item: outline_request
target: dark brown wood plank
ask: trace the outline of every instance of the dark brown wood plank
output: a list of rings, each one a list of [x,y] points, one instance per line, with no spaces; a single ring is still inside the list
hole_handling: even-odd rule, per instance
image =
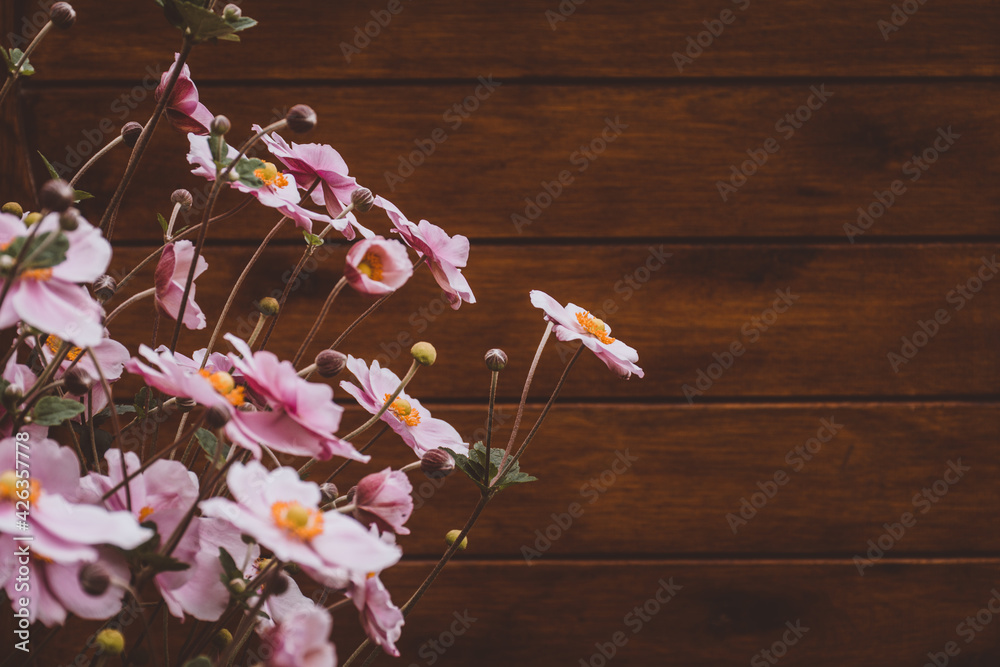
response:
[[[440,86],[219,88],[202,91],[210,109],[233,118],[233,142],[240,142],[253,122],[267,124],[291,105],[303,101],[316,107],[321,124],[303,140],[330,143],[341,151],[360,183],[394,201],[413,219],[427,218],[452,232],[476,238],[629,237],[823,237],[843,242],[888,237],[979,235],[1000,233],[1000,195],[992,185],[988,166],[999,151],[995,129],[1000,123],[1000,89],[994,84],[951,83],[853,84],[812,82],[771,85],[528,86],[507,83],[481,102],[474,97],[475,83]],[[153,97],[141,88],[44,91],[30,95],[28,108],[38,149],[70,174],[128,120],[146,120]],[[122,209],[118,238],[153,240],[159,232],[154,212],[169,214],[169,194],[177,187],[187,187],[204,203],[208,184],[188,173],[186,138],[166,126],[159,129]],[[124,168],[127,152],[118,149],[84,177],[81,186],[98,196],[83,209],[98,219]],[[228,237],[261,238],[276,216],[255,203],[235,225],[231,222],[215,233]],[[467,99],[480,107],[463,120],[451,108]],[[800,110],[811,118],[796,130],[784,117]],[[812,89],[831,95],[814,113],[803,105],[820,103]],[[369,224],[385,229],[385,217],[368,215]],[[870,209],[875,218],[859,220],[858,208]],[[224,197],[220,210],[239,200]],[[621,124],[618,137],[608,124]],[[45,174],[36,158],[36,175]]]
[[[529,305],[529,289],[544,289],[563,303],[571,301],[606,317],[614,334],[636,349],[647,377],[622,383],[588,352],[574,370],[563,394],[565,398],[626,399],[722,400],[727,397],[996,395],[1000,360],[995,343],[1000,331],[997,281],[978,282],[977,271],[989,276],[988,264],[997,251],[996,245],[860,246],[679,246],[657,245],[473,247],[466,274],[480,302],[455,312],[446,306],[428,271],[422,270],[342,345],[343,351],[368,359],[379,358],[402,375],[408,364],[408,347],[421,337],[439,346],[438,364],[421,373],[413,390],[420,396],[484,400],[490,383],[481,357],[489,347],[503,347],[512,359],[500,385],[501,396],[516,397],[543,328],[542,312]],[[270,348],[288,359],[294,354],[326,295],[342,274],[343,247],[332,247],[320,255],[309,278],[293,294]],[[230,328],[247,336],[257,313],[252,302],[281,288],[301,254],[298,246],[269,249],[237,300]],[[198,298],[211,319],[217,317],[234,276],[252,249],[221,247],[208,249],[209,272],[198,282]],[[338,300],[309,356],[329,344],[371,301],[347,289]],[[535,400],[544,400],[574,347],[566,344],[551,346],[543,356],[532,391]],[[133,307],[111,326],[113,334],[137,345],[130,332],[147,330],[153,307],[149,300]],[[111,265],[118,274],[132,267],[149,248],[122,249]],[[181,350],[205,346],[207,331],[184,334]],[[928,339],[919,322],[931,331],[938,311],[948,320]],[[656,271],[658,253],[670,253]],[[139,281],[130,288],[137,291],[152,283]],[[784,306],[779,291],[792,301]]]
[[[572,76],[576,77],[990,75],[1000,74],[1000,53],[995,39],[996,7],[983,0],[914,4],[912,16],[899,13],[900,30],[883,32],[878,21],[892,22],[893,3],[855,0],[839,3],[835,12],[814,3],[796,0],[770,4],[737,0],[709,4],[691,0],[665,4],[649,0],[627,3],[544,3],[516,0],[502,4],[399,0],[376,3],[350,0],[334,3],[248,3],[243,10],[260,21],[259,27],[243,33],[243,44],[199,47],[192,62],[209,77],[226,80],[275,78],[360,79],[501,76]],[[180,37],[152,2],[120,4],[81,0],[74,3],[81,17],[72,31],[51,41],[37,59],[46,79],[136,78],[146,64],[159,62],[179,48]],[[673,54],[689,50],[694,59],[679,70]],[[348,63],[343,44],[359,46]],[[688,43],[701,39],[703,53]],[[364,30],[375,36],[365,42]]]

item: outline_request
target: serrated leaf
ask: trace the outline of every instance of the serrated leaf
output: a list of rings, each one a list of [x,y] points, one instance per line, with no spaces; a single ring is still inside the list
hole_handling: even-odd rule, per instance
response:
[[[264,168],[265,164],[262,160],[255,158],[242,158],[233,170],[239,177],[239,181],[250,187],[257,188],[264,186],[264,181],[256,176],[255,172],[260,169]]]
[[[195,433],[195,437],[198,441],[200,446],[206,453],[210,460],[216,460],[216,450],[219,446],[218,440],[212,432],[200,427]],[[218,467],[221,468],[228,456],[229,448],[224,446],[218,456]]]
[[[324,245],[324,240],[317,235],[307,232],[303,231],[303,235],[305,240],[308,245],[313,247],[320,246]]]
[[[23,56],[24,54],[22,50],[14,47],[10,52],[8,60],[8,70],[12,73],[16,70],[17,64]],[[35,70],[28,59],[25,61],[21,68],[20,73],[23,76],[31,76],[35,74]]]
[[[538,479],[519,471],[519,463],[510,464],[510,457],[504,464],[505,468],[509,468],[503,478],[499,479],[493,487],[487,487],[483,481],[487,464],[485,445],[481,442],[477,442],[469,451],[468,456],[449,450],[456,462],[456,467],[463,471],[481,490],[486,491],[492,488],[498,491],[515,484],[527,483]],[[503,448],[491,448],[489,460],[489,481],[496,477],[504,452]]]
[[[163,217],[160,213],[157,213],[157,220],[160,225],[162,230],[165,235],[168,227],[168,220]]]
[[[173,0],[171,4],[183,22],[183,27],[193,41],[200,42],[216,39],[223,39],[229,41],[240,41],[235,33],[253,27],[258,22],[248,17],[241,17],[228,19],[200,6],[184,0]]]
[[[36,236],[26,250],[22,251],[24,244],[28,241],[28,237],[17,237],[7,245],[0,254],[5,254],[12,257],[22,256],[21,270],[50,268],[64,262],[69,246],[69,239],[59,230]]]
[[[39,400],[32,412],[32,416],[34,423],[44,426],[56,426],[78,415],[84,411],[84,405],[77,401],[65,399],[54,396],[46,396]]]

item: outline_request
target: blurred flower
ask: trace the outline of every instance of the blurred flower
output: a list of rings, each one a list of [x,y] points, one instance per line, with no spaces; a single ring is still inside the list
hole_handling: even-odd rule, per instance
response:
[[[207,135],[214,116],[199,100],[199,95],[196,87],[190,76],[190,70],[187,64],[184,64],[167,103],[165,111],[167,119],[175,129],[183,133],[191,132],[200,135]],[[157,103],[162,98],[168,81],[175,70],[180,55],[175,53],[175,62],[161,77],[160,85],[155,90],[154,96]]]
[[[336,654],[334,645],[329,640],[333,622],[330,613],[322,608],[312,604],[308,606],[296,607],[279,617],[277,624],[262,631],[261,636],[264,643],[269,649],[266,663],[267,667],[332,667],[336,665]]]
[[[385,652],[397,658],[400,654],[395,645],[401,635],[404,618],[402,612],[393,604],[390,594],[374,571],[366,575],[363,580],[353,582],[345,594],[353,600],[360,613],[360,619],[366,633],[373,643],[382,647]]]
[[[194,247],[191,241],[182,240],[165,245],[154,274],[155,298],[158,305],[167,315],[176,320],[180,310],[184,289],[194,255]],[[185,311],[183,324],[190,329],[202,329],[206,327],[206,316],[195,301],[196,285],[192,282]],[[194,274],[194,281],[209,267],[203,255],[199,255]]]
[[[450,236],[442,229],[426,220],[421,220],[418,225],[409,221],[395,205],[381,197],[376,197],[375,204],[384,209],[405,242],[423,256],[422,261],[426,262],[438,284],[448,296],[452,308],[457,310],[462,302],[475,303],[475,298],[468,283],[461,270],[467,263],[469,252],[469,242],[467,237],[460,235]]]
[[[403,285],[412,276],[413,266],[408,256],[405,246],[397,241],[376,237],[359,242],[350,248],[346,257],[345,276],[353,289],[366,294],[380,296],[394,291]]]
[[[620,341],[610,336],[611,329],[606,323],[595,317],[589,312],[572,303],[564,307],[546,293],[534,289],[530,294],[532,304],[544,311],[546,320],[554,323],[553,331],[559,340],[564,341],[579,340],[613,371],[627,379],[634,373],[642,378],[644,374],[641,368],[636,365],[638,358],[637,351]]]
[[[353,500],[356,507],[354,514],[357,519],[365,524],[374,524],[381,530],[403,535],[411,532],[404,525],[413,511],[412,486],[406,474],[387,467],[383,471],[365,476],[358,482]]]
[[[85,372],[93,381],[91,388],[93,403],[78,419],[84,418],[89,413],[97,414],[108,405],[108,397],[99,379],[102,373],[110,385],[122,377],[125,362],[131,357],[128,349],[120,343],[110,338],[105,328],[104,336],[99,343],[91,348],[100,366],[100,374],[90,355],[78,347],[72,347],[56,371],[55,378],[60,379],[64,377],[66,370],[72,366]],[[56,335],[49,335],[40,349],[41,355],[46,364],[50,363],[55,357],[62,343]],[[69,392],[66,396],[76,398],[87,406],[87,394],[76,394]],[[26,336],[25,341],[29,348],[35,348],[34,337]]]

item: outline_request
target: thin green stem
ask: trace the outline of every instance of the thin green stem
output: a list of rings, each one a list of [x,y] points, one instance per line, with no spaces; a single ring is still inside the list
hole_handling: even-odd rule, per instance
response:
[[[496,393],[498,381],[499,371],[492,371],[491,384],[489,397],[487,423],[487,430],[485,444],[486,462],[483,481],[485,485],[489,485],[489,463],[491,459],[491,444],[493,428],[493,423]]]

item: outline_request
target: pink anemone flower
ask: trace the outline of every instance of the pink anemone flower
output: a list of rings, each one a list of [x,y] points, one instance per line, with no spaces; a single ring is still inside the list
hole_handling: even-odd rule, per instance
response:
[[[255,188],[239,180],[229,182],[230,187],[252,195],[263,205],[273,208],[293,220],[299,228],[311,233],[314,221],[328,224],[341,233],[349,233],[353,238],[353,231],[345,232],[350,226],[351,220],[347,217],[335,220],[323,214],[308,210],[300,205],[301,198],[298,193],[295,177],[290,173],[281,173],[273,164],[265,162],[263,167],[257,169],[254,173],[263,183]],[[216,177],[216,167],[208,142],[210,138],[189,133],[190,151],[187,157],[189,163],[195,165],[192,173],[213,182]],[[238,154],[238,150],[228,146],[228,157],[233,160]]]
[[[460,270],[467,265],[470,246],[468,238],[461,235],[450,236],[442,229],[426,220],[422,220],[417,224],[409,221],[395,205],[381,197],[375,197],[375,205],[384,209],[394,225],[396,230],[407,244],[423,256],[421,261],[426,262],[437,283],[448,296],[452,308],[457,310],[463,301],[471,304],[476,302],[468,282]]]
[[[181,240],[165,246],[154,274],[155,296],[156,303],[167,315],[176,320],[179,312],[186,282],[194,256],[194,247],[191,241]],[[192,282],[185,311],[183,324],[189,329],[202,329],[206,327],[206,316],[195,301],[196,284]],[[194,274],[195,281],[209,267],[203,255],[199,255]]]
[[[546,293],[536,290],[530,292],[531,303],[545,313],[545,319],[554,324],[553,332],[560,341],[578,340],[591,351],[612,370],[625,379],[630,378],[633,373],[642,378],[644,374],[641,368],[636,365],[638,358],[637,351],[621,341],[610,336],[611,329],[605,322],[595,317],[589,312],[572,303],[564,307]]]
[[[404,620],[402,612],[393,603],[390,595],[377,573],[371,572],[361,580],[352,581],[346,592],[347,597],[352,599],[359,612],[362,625],[367,635],[375,645],[382,646],[385,652],[395,657],[401,655],[394,644],[401,637]]]
[[[190,76],[190,70],[187,64],[184,64],[167,103],[165,111],[167,119],[175,129],[183,133],[194,133],[200,135],[208,135],[214,116],[199,100],[199,95],[196,87]],[[168,81],[175,70],[180,55],[175,53],[175,62],[161,77],[160,83],[153,94],[157,103],[162,98]]]
[[[101,342],[91,348],[98,363],[96,367],[90,354],[78,347],[71,348],[55,374],[55,379],[61,379],[71,366],[85,371],[93,381],[91,392],[94,402],[83,415],[96,414],[108,405],[108,397],[100,381],[101,373],[110,385],[120,379],[124,369],[124,364],[130,357],[130,353],[125,346],[109,337],[106,329]],[[40,349],[41,355],[46,363],[51,363],[63,342],[56,335],[49,335]],[[81,395],[67,394],[78,399],[87,406],[88,398],[86,393]],[[28,336],[25,340],[29,347],[34,347],[33,337]]]
[[[378,296],[384,295],[394,291],[407,282],[413,271],[413,265],[403,244],[393,240],[387,240],[381,237],[374,237],[355,244],[346,254],[345,275],[350,286],[361,293]]]
[[[254,460],[246,464],[234,463],[227,475],[227,483],[234,499],[212,498],[202,501],[200,505],[204,516],[227,519],[243,533],[249,535],[281,561],[296,563],[319,583],[342,582],[345,576],[362,575],[374,570],[379,571],[396,563],[402,555],[398,547],[387,544],[372,534],[355,520],[334,510],[324,512],[320,508],[321,493],[318,485],[301,480],[294,468],[280,468],[270,471]]]
[[[403,535],[410,534],[405,525],[413,511],[412,486],[405,473],[387,468],[383,471],[365,476],[358,482],[353,501],[355,508],[354,516],[364,524],[374,524],[381,530]]]
[[[64,261],[50,266],[27,267],[15,277],[0,308],[0,329],[12,327],[20,320],[31,326],[81,347],[95,346],[102,340],[104,328],[102,324],[103,309],[79,283],[91,283],[106,271],[111,255],[111,246],[103,237],[100,231],[81,218],[77,230],[60,232],[58,214],[52,213],[36,223],[39,227],[33,245],[37,246],[46,234],[63,233],[69,242]],[[14,241],[28,235],[28,229],[20,219],[10,214],[0,213],[0,255],[12,257]]]
[[[276,618],[278,623],[260,632],[263,642],[270,649],[266,665],[270,667],[333,667],[337,664],[335,648],[329,638],[333,622],[330,613],[325,609],[314,605],[293,608]]]
[[[458,453],[467,453],[469,446],[463,441],[456,429],[446,422],[432,417],[429,411],[415,398],[402,391],[397,398],[381,417],[404,441],[420,457],[430,450],[443,447]],[[346,368],[358,379],[359,387],[348,381],[341,381],[341,387],[358,401],[362,408],[376,415],[401,382],[399,377],[390,370],[381,368],[377,360],[373,361],[369,369],[363,360],[349,355]]]

